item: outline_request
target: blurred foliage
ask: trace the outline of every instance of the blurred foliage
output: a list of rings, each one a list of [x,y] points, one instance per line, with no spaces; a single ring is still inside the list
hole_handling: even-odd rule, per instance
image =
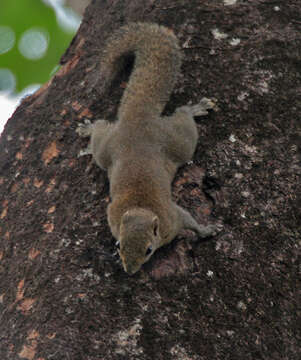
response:
[[[14,74],[16,82],[14,91],[19,92],[31,84],[42,84],[48,80],[55,67],[59,62],[60,58],[72,39],[74,32],[67,32],[61,28],[57,21],[55,11],[40,0],[0,0],[0,74],[7,72],[6,68]],[[37,30],[40,35],[36,41],[30,38],[25,41],[24,32],[31,30],[29,29]],[[38,49],[34,49],[40,44],[44,45],[45,53],[34,58],[25,55],[32,51],[33,53]],[[5,42],[13,42],[13,46],[9,49],[5,49]],[[2,87],[0,78],[0,88],[5,86],[5,80],[2,81]],[[25,47],[22,52],[22,42]]]

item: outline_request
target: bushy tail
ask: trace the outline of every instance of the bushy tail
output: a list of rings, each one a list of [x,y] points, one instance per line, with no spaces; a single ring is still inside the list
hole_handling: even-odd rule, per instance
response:
[[[181,65],[181,54],[177,39],[173,32],[165,27],[149,23],[131,23],[117,30],[109,39],[105,48],[101,64],[101,71],[106,87],[111,82],[118,72],[122,63],[122,58],[131,54],[135,55],[134,67],[127,86],[124,92],[119,109],[119,119],[128,116],[132,117],[134,111],[139,118],[144,114],[159,116],[169,98]]]

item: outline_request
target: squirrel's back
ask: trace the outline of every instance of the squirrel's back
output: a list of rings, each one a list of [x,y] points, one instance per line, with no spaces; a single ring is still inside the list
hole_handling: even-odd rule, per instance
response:
[[[168,100],[175,83],[181,64],[181,54],[177,39],[173,32],[165,27],[156,24],[148,23],[130,23],[116,31],[107,42],[103,55],[101,63],[101,71],[104,81],[106,87],[119,72],[125,56],[135,55],[133,70],[119,106],[118,117],[119,120],[135,117],[143,120],[144,115],[153,116],[159,116],[163,110],[165,105]]]

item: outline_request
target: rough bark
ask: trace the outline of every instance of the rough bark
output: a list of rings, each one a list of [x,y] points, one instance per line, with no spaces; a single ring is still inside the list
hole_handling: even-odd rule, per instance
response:
[[[298,360],[300,355],[300,316],[298,324],[298,284],[300,275],[301,125],[301,61],[301,5],[300,1],[242,0],[227,6],[221,0],[195,1],[112,0],[108,1],[94,1],[87,9],[79,31],[62,60],[62,68],[49,82],[33,95],[24,100],[6,126],[1,138],[0,149],[0,358],[5,360],[116,359],[234,359]],[[113,257],[114,243],[106,221],[106,208],[109,200],[107,176],[88,157],[77,158],[77,153],[87,144],[75,134],[76,125],[85,118],[114,118],[126,77],[122,77],[107,94],[99,94],[99,58],[104,41],[112,31],[127,21],[155,21],[170,27],[177,33],[183,48],[184,60],[181,76],[171,99],[166,108],[166,114],[189,101],[194,103],[204,96],[216,97],[220,110],[198,120],[199,142],[193,164],[185,166],[179,173],[174,184],[175,199],[194,214],[200,223],[223,220],[225,230],[217,237],[204,242],[193,243],[194,235],[188,232],[158,252],[150,263],[134,276],[129,277]],[[229,36],[218,39],[214,28]]]

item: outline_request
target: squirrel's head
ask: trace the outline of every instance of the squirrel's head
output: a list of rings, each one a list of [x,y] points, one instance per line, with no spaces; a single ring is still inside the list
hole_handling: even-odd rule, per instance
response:
[[[153,212],[149,210],[139,208],[135,208],[125,212],[122,217],[120,228],[120,236],[117,245],[119,248],[118,252],[122,261],[123,267],[126,272],[131,275],[137,272],[141,267],[143,263],[147,262],[152,255],[159,246],[160,242],[159,221],[158,217]]]

